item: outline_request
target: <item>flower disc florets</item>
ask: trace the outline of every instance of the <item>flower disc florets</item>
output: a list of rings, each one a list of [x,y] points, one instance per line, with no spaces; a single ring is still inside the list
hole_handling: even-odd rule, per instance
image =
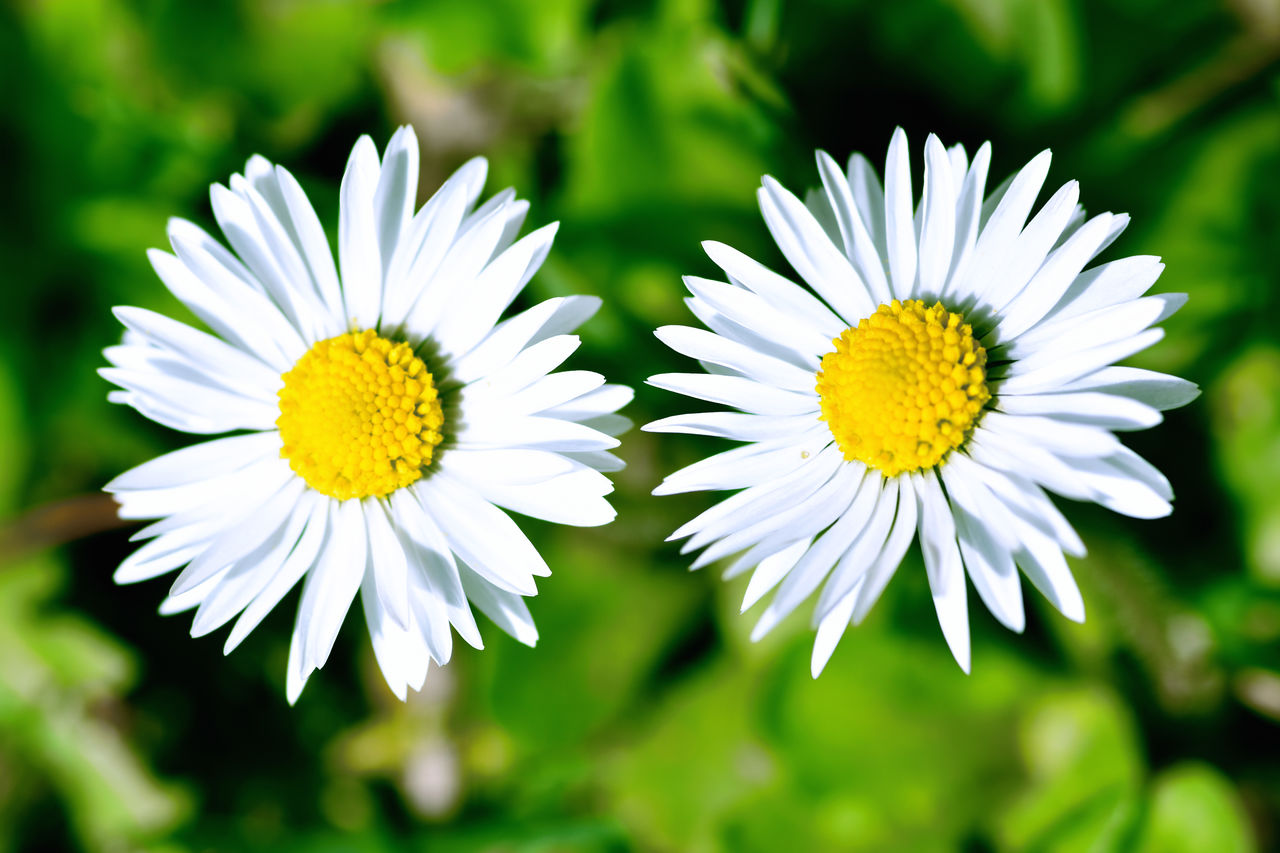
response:
[[[859,460],[890,477],[938,465],[950,451],[963,444],[990,395],[985,382],[986,353],[960,315],[947,311],[940,302],[928,308],[921,300],[895,301],[880,305],[873,314],[834,339],[835,350],[823,356],[817,377],[822,419],[827,422],[838,445],[847,460]]]
[[[419,479],[442,438],[443,413],[431,372],[408,344],[382,338],[373,329],[339,335],[316,343],[283,377],[284,386],[279,392],[281,414],[277,422],[283,444],[281,452],[295,472],[315,490],[340,500],[386,495]]]

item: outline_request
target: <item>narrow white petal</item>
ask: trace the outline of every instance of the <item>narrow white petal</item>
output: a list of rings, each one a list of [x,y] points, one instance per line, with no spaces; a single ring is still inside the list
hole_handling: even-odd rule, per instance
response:
[[[683,280],[696,299],[744,329],[753,331],[753,338],[767,330],[767,337],[779,345],[810,357],[815,367],[819,356],[834,349],[830,337],[812,321],[781,313],[765,298],[747,289],[692,276],[685,276]],[[754,344],[753,339],[736,337],[745,343]],[[718,333],[725,334],[710,323],[705,323]],[[755,347],[766,352],[766,347]]]
[[[848,478],[847,492],[836,503],[841,515],[836,522],[816,539],[783,582],[753,633],[753,639],[763,635],[813,593],[861,535],[878,504],[882,482],[878,475],[869,475],[864,471],[862,476]]]
[[[889,535],[898,501],[899,489],[899,478],[891,478],[876,482],[876,475],[872,475],[866,485],[875,492],[876,501],[859,536],[843,555],[823,588],[814,612],[815,623],[832,610],[856,585],[861,583],[869,570],[884,549]]]
[[[865,578],[860,578],[856,584],[830,611],[818,624],[811,659],[811,676],[816,679],[822,672],[852,620],[855,607],[865,586],[864,582]]]
[[[755,351],[745,345],[707,331],[683,326],[662,326],[655,331],[655,335],[670,348],[686,356],[724,366],[758,382],[804,393],[811,393],[815,385],[815,374],[789,363]]]
[[[189,446],[152,459],[116,477],[102,488],[109,492],[158,489],[202,482],[208,478],[237,471],[255,462],[279,453],[280,444],[278,433],[271,431],[222,438]]]
[[[1083,271],[1073,279],[1059,300],[1037,321],[1043,323],[1063,320],[1102,308],[1125,303],[1143,296],[1164,271],[1164,265],[1156,256],[1133,256],[1120,259]]]
[[[956,184],[952,177],[949,155],[936,135],[930,134],[925,147],[925,186],[921,202],[922,220],[919,244],[918,280],[920,292],[926,294],[940,294],[949,274],[956,240]]]
[[[956,284],[950,290],[961,295],[976,294],[981,295],[991,283],[990,269],[1003,267],[1007,255],[1022,229],[1047,176],[1051,155],[1045,150],[1019,171],[1006,185],[991,195],[984,206],[984,212],[990,204],[996,204],[981,226],[977,241],[966,265],[964,276],[955,278]]]
[[[1046,277],[1037,275],[1037,271],[1048,265],[1045,261],[1077,206],[1079,187],[1077,182],[1071,181],[1062,187],[1047,201],[1016,238],[1009,245],[989,274],[986,286],[980,291],[986,304],[994,311],[1001,311],[1019,294],[1025,290],[1034,276],[1040,280],[1036,286],[1037,290],[1045,288]],[[1080,258],[1080,264],[1071,269],[1072,259],[1076,257],[1069,246],[1082,242],[1077,233],[1068,244],[1067,251],[1058,250],[1051,268],[1062,267],[1064,271],[1057,276],[1067,280],[1081,269],[1088,259]],[[1110,214],[1105,214],[1097,220],[1109,222]]]
[[[361,136],[353,148],[341,183],[338,243],[343,296],[347,316],[351,323],[367,328],[377,325],[381,309],[383,270],[373,202],[379,179],[380,165],[375,145],[368,136]]]
[[[825,424],[819,423],[799,440],[794,437],[745,445],[707,457],[667,476],[659,486],[652,491],[656,495],[672,494],[689,491],[737,489],[763,482],[796,469],[831,443],[831,435]]]
[[[743,377],[702,374],[657,374],[647,379],[647,384],[687,396],[734,407],[753,414],[788,416],[818,412],[818,400],[816,392],[805,393],[776,387]]]
[[[255,507],[250,507],[231,528],[213,541],[176,579],[171,590],[171,595],[180,595],[242,558],[275,535],[288,520],[306,485],[301,479],[295,477],[287,481],[282,488]],[[252,504],[254,496],[244,495],[245,504]]]
[[[885,237],[891,288],[895,299],[908,299],[914,290],[917,270],[917,236],[914,223],[914,207],[907,139],[904,131],[900,127],[895,130],[889,146],[885,169]]]
[[[985,526],[981,520],[973,518],[964,509],[958,509],[955,513],[960,546],[967,572],[984,603],[996,618],[1010,630],[1021,632],[1026,625],[1018,574],[1011,555],[992,535],[992,531]]]
[[[276,391],[280,385],[280,374],[259,359],[213,336],[154,312],[139,308],[123,306],[112,309],[115,316],[127,328],[141,334],[152,344],[170,350],[221,383],[247,396],[274,401]]]
[[[899,500],[893,527],[882,550],[866,573],[857,596],[857,601],[851,619],[855,625],[861,623],[879,598],[900,564],[916,534],[918,511],[912,481],[908,478],[899,477]]]
[[[750,579],[741,607],[742,613],[753,606],[782,580],[793,568],[806,551],[811,540],[802,539],[759,561]]]
[[[967,674],[970,670],[970,640],[964,567],[957,539],[955,520],[933,470],[912,474],[919,510],[918,529],[923,559],[942,633],[958,664]]]
[[[955,293],[963,298],[969,296],[970,291],[962,291],[958,285],[966,278],[967,266],[973,254],[979,232],[982,205],[991,153],[990,143],[984,143],[976,153],[959,189],[956,213],[956,234],[951,266],[946,283],[940,290],[939,296]]]
[[[469,599],[501,629],[519,642],[531,647],[536,645],[538,633],[524,599],[517,594],[494,586],[484,577],[473,571],[466,564],[459,564],[461,583]]]
[[[996,399],[998,410],[1013,415],[1045,415],[1057,420],[1084,424],[1111,430],[1132,430],[1145,429],[1159,424],[1164,418],[1156,408],[1122,395],[1096,392],[1067,392],[1063,393],[1032,395],[1008,395]]]
[[[805,460],[778,476],[765,479],[723,500],[684,524],[668,537],[667,542],[695,535],[698,539],[692,545],[692,550],[753,523],[758,518],[768,516],[811,495],[833,476],[841,462],[838,450],[830,445],[815,457]],[[741,460],[740,464],[750,465],[749,458],[740,453],[733,458]],[[694,464],[702,467],[706,459]],[[755,446],[734,449],[741,451]]]
[[[441,471],[426,481],[421,481],[412,487],[423,507],[437,522],[448,541],[451,550],[490,583],[519,595],[536,595],[534,576],[549,576],[550,569],[520,528],[501,510],[484,499],[468,486],[454,480]]]
[[[679,433],[711,436],[741,441],[758,441],[781,436],[797,436],[809,430],[812,426],[815,417],[811,414],[783,417],[750,414],[738,412],[706,412],[671,416],[641,426],[644,432]]]
[[[433,337],[445,356],[459,356],[473,348],[494,326],[503,312],[540,266],[549,251],[559,223],[552,223],[524,237],[489,263],[466,289],[459,291],[441,316]]]
[[[869,315],[874,308],[869,294],[847,258],[835,245],[800,200],[770,177],[765,175],[758,198],[766,224],[782,252],[800,275],[847,324]]]
[[[476,648],[483,648],[481,637],[461,582],[458,567],[447,539],[411,490],[399,490],[391,496],[390,502],[398,531],[411,564],[420,574],[424,587],[435,597],[444,602],[450,622],[466,642]]]
[[[382,501],[374,498],[359,500],[368,534],[369,562],[374,583],[373,587],[382,608],[401,629],[408,629],[410,624],[409,613],[409,596],[408,563],[403,549],[392,527],[387,508]]]
[[[307,673],[324,665],[365,573],[368,555],[366,525],[358,501],[349,500],[336,503],[331,524],[331,535],[315,566],[307,575],[299,605],[297,630],[302,630],[304,637],[302,668]]]
[[[1120,446],[1119,440],[1107,430],[1091,426],[1038,415],[1012,415],[996,411],[987,411],[982,420],[984,428],[997,436],[1015,435],[1062,456],[1081,458],[1104,456],[1117,451]]]
[[[878,256],[882,258],[887,257],[885,211],[885,196],[875,169],[863,155],[856,152],[850,156],[847,166],[847,179],[857,208],[873,242]]]
[[[817,155],[818,166],[823,185],[836,216],[843,240],[846,254],[875,304],[889,302],[892,297],[885,273],[884,262],[864,221],[847,176],[827,153],[820,150]],[[836,329],[832,334],[838,334],[841,329]]]
[[[406,124],[395,132],[385,150],[372,203],[382,271],[388,270],[395,250],[412,216],[418,187],[419,147],[413,128]]]
[[[275,166],[275,175],[279,191],[286,206],[299,249],[306,263],[320,299],[326,307],[329,320],[329,330],[335,335],[341,333],[348,325],[339,282],[331,248],[319,219],[301,187],[291,174],[281,166]]]
[[[1059,390],[1066,392],[1093,391],[1124,396],[1163,411],[1180,407],[1196,399],[1200,393],[1198,386],[1184,379],[1144,369],[1120,366],[1103,368],[1061,386]]]
[[[1164,337],[1164,330],[1159,328],[1150,328],[1133,336],[1077,352],[1070,359],[1062,359],[1027,370],[1020,361],[1012,364],[1007,377],[999,380],[995,390],[998,395],[1037,393],[1062,389],[1070,383],[1154,345]]]

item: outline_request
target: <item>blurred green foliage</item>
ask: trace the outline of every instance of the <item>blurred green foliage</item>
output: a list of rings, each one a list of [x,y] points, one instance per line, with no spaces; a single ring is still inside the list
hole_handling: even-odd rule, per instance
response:
[[[0,850],[446,851],[1259,851],[1280,846],[1280,335],[1280,12],[1271,0],[664,0],[495,0],[488,2],[18,0],[0,7],[0,154],[8,167],[0,230],[6,331],[0,346]],[[1080,178],[1089,210],[1129,210],[1134,223],[1110,254],[1162,254],[1169,267],[1157,288],[1191,294],[1163,343],[1135,361],[1200,382],[1203,400],[1128,441],[1169,475],[1180,495],[1172,519],[1142,523],[1071,505],[1091,555],[1074,563],[1090,616],[1080,627],[1035,603],[1025,636],[1013,637],[973,606],[974,675],[957,671],[938,632],[917,556],[910,556],[866,625],[849,633],[820,681],[808,676],[810,634],[803,614],[755,646],[738,608],[746,579],[723,584],[712,570],[693,575],[664,537],[709,497],[648,498],[659,477],[716,445],[634,432],[623,441],[617,524],[588,532],[529,525],[555,572],[531,604],[543,640],[530,651],[486,625],[484,652],[464,648],[403,706],[383,686],[359,619],[350,619],[331,661],[292,710],[282,698],[291,601],[227,659],[218,638],[188,639],[186,622],[154,614],[166,584],[117,589],[110,573],[130,547],[96,492],[116,472],[187,441],[105,401],[99,352],[121,334],[108,308],[125,302],[187,316],[159,285],[144,259],[173,215],[212,225],[206,191],[257,151],[292,168],[330,224],[345,156],[360,132],[382,141],[408,121],[424,146],[423,197],[465,157],[488,154],[495,189],[510,183],[533,202],[532,223],[562,220],[561,237],[527,299],[578,291],[605,297],[578,362],[641,389],[630,415],[643,422],[679,404],[642,386],[647,374],[684,367],[650,335],[654,325],[687,321],[680,274],[715,274],[698,241],[722,239],[784,270],[755,209],[753,190],[765,172],[798,189],[816,184],[812,149],[882,158],[892,127],[995,149],[993,174],[1007,174],[1044,146],[1055,149],[1054,179]]]

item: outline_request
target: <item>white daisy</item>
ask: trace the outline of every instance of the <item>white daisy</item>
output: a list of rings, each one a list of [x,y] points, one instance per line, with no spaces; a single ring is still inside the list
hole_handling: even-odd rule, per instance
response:
[[[580,344],[571,332],[598,308],[598,298],[572,295],[548,300],[504,320],[499,319],[541,264],[556,232],[555,223],[516,240],[529,206],[508,189],[476,207],[488,166],[479,158],[461,167],[415,215],[419,147],[411,127],[395,133],[381,159],[368,136],[355,143],[341,186],[337,266],[314,208],[289,172],[255,155],[241,175],[211,189],[213,212],[234,254],[189,221],[170,221],[171,254],[154,249],[149,256],[162,281],[214,334],[136,307],[114,309],[127,330],[123,345],[107,348],[103,376],[120,387],[110,397],[173,429],[196,433],[236,433],[158,457],[109,483],[125,519],[160,519],[133,536],[151,540],[126,559],[114,576],[120,584],[146,580],[184,566],[160,612],[196,611],[191,634],[201,636],[239,616],[225,644],[227,653],[304,577],[288,664],[287,696],[295,702],[309,674],[325,663],[345,614],[359,590],[377,661],[396,696],[422,686],[430,660],[446,663],[452,648],[450,625],[472,646],[482,647],[471,604],[519,641],[532,645],[538,636],[523,597],[537,594],[533,577],[550,574],[539,553],[503,509],[570,525],[600,525],[612,520],[607,472],[623,465],[609,450],[628,422],[616,413],[632,392],[585,370],[552,373]]]
[[[723,244],[703,244],[729,283],[686,276],[691,311],[712,331],[669,325],[656,333],[670,348],[701,361],[707,374],[660,374],[649,381],[661,388],[738,409],[668,417],[644,429],[716,436],[746,443],[667,476],[654,494],[741,489],[677,530],[671,539],[689,538],[682,551],[702,550],[694,569],[742,551],[725,577],[753,570],[742,610],[776,589],[752,634],[759,639],[818,588],[812,672],[819,675],[849,623],[858,624],[877,600],[917,534],[942,630],[959,665],[968,672],[970,661],[965,575],[998,621],[1018,632],[1025,624],[1018,568],[1069,619],[1083,621],[1084,606],[1063,554],[1084,555],[1082,542],[1045,492],[1092,501],[1129,516],[1153,519],[1171,512],[1172,490],[1161,473],[1118,441],[1112,431],[1148,428],[1199,392],[1182,378],[1112,364],[1159,341],[1163,331],[1152,327],[1184,304],[1181,293],[1142,297],[1164,268],[1156,257],[1132,257],[1084,268],[1121,233],[1129,218],[1106,213],[1085,221],[1075,181],[1065,185],[1027,221],[1050,165],[1047,150],[990,194],[985,191],[991,146],[984,144],[970,162],[963,148],[927,139],[922,200],[914,205],[906,136],[898,129],[889,147],[884,188],[867,160],[855,153],[844,171],[823,151],[816,156],[823,186],[803,203],[767,175],[758,194],[765,221],[783,253],[813,293]]]

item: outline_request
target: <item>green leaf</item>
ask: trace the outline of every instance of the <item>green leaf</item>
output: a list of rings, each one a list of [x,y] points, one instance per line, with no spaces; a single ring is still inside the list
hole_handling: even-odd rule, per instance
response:
[[[1153,783],[1147,812],[1135,851],[1139,853],[1250,853],[1258,849],[1250,829],[1247,814],[1233,785],[1219,770],[1205,763],[1188,762],[1173,767],[1161,774]]]

